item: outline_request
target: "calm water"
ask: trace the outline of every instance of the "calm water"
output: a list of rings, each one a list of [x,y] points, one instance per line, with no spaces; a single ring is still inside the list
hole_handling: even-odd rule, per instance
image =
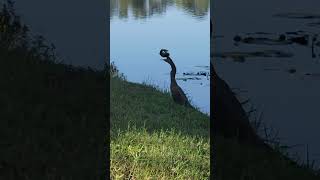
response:
[[[106,39],[108,31],[107,30],[108,16],[106,8],[107,6],[107,1],[103,0],[89,1],[91,0],[70,0],[66,1],[62,0],[44,0],[40,1],[36,0],[29,0],[27,1],[17,1],[15,4],[17,14],[22,16],[22,20],[29,26],[32,31],[32,33],[44,36],[49,42],[54,43],[57,48],[57,52],[65,63],[81,66],[89,66],[100,69],[102,68],[108,56],[106,51],[107,47],[108,39]],[[0,0],[1,4],[4,0]]]
[[[315,53],[313,58],[310,40],[320,31],[319,24],[320,20],[318,12],[320,6],[320,2],[315,0],[297,1],[286,0],[280,1],[271,0],[257,1],[253,0],[239,1],[224,0],[214,2],[213,7],[215,23],[215,35],[220,35],[215,40],[214,44],[216,53],[234,52],[265,52],[261,54],[266,56],[270,51],[265,50],[275,50],[288,55],[281,57],[254,57],[254,56],[237,59],[216,57],[214,63],[218,72],[225,81],[233,88],[238,88],[243,91],[237,91],[241,99],[250,98],[252,103],[261,113],[263,110],[263,120],[274,128],[279,131],[279,135],[280,141],[288,145],[299,145],[288,150],[292,153],[298,153],[302,159],[306,159],[306,145],[309,145],[310,160],[315,160],[318,166],[320,165],[320,130],[319,106],[320,104],[320,69],[319,46],[315,46]],[[309,35],[308,44],[304,45],[296,43],[290,44],[282,44],[277,41],[280,34],[284,34],[288,37]],[[240,35],[241,37],[268,38],[251,44],[245,43],[239,43],[238,46],[234,45],[233,39],[235,35]],[[292,33],[301,30],[298,34]],[[289,13],[300,13],[298,14],[287,14]],[[251,106],[247,106],[248,111]]]
[[[193,104],[206,113],[210,113],[210,91],[209,76],[187,76],[182,74],[202,72],[209,73],[210,43],[209,20],[209,0],[147,0],[143,1],[135,0],[111,0],[111,16],[110,29],[111,61],[114,61],[119,70],[126,76],[129,81],[141,83],[144,82],[158,86],[167,90],[170,84],[170,66],[162,60],[159,54],[160,48],[168,49],[173,60],[177,67],[177,75],[178,83],[185,92]],[[190,80],[185,78],[194,78]]]

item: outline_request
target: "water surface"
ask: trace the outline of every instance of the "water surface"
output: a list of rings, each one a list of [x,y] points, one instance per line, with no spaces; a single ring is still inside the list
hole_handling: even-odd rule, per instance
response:
[[[296,153],[305,161],[307,155],[306,145],[309,145],[309,155],[311,160],[315,160],[318,167],[320,164],[320,130],[319,112],[320,96],[320,69],[319,46],[314,46],[314,51],[312,54],[312,40],[315,34],[319,33],[319,15],[317,15],[320,2],[315,0],[297,1],[286,0],[280,1],[273,0],[255,1],[254,0],[238,1],[225,0],[223,1],[215,1],[213,5],[214,9],[215,31],[217,37],[214,42],[214,53],[223,54],[229,53],[229,57],[215,57],[214,63],[219,74],[238,94],[240,99],[250,98],[251,105],[247,105],[245,109],[249,110],[252,104],[258,111],[263,112],[263,121],[274,128],[279,131],[278,137],[282,143],[289,145],[299,145],[289,149],[289,152]],[[294,37],[302,37],[308,34],[308,44],[294,42]],[[244,42],[235,43],[234,38],[237,35],[248,39]],[[236,54],[240,52],[243,57],[230,58],[230,53]],[[278,52],[284,56],[273,56],[265,52]],[[281,34],[285,35],[287,39],[283,41],[279,40]]]
[[[90,66],[98,69],[102,69],[107,59],[108,55],[107,43],[108,23],[107,2],[104,0],[93,1],[87,0],[70,0],[66,1],[62,0],[40,0],[30,0],[26,1],[16,1],[15,5],[17,14],[21,16],[23,22],[30,27],[32,34],[41,35],[47,40],[55,45],[57,49],[57,53],[64,63],[71,64],[78,66]],[[5,0],[0,0],[1,3]]]

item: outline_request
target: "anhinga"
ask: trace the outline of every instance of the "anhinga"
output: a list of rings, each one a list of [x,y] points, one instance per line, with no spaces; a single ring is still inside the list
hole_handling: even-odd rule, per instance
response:
[[[176,67],[172,60],[169,56],[168,50],[164,49],[161,49],[160,51],[160,55],[166,59],[162,59],[166,62],[171,66],[171,70],[170,75],[171,79],[170,88],[172,97],[174,101],[175,102],[181,105],[184,105],[188,107],[192,107],[189,102],[188,99],[183,91],[179,86],[176,81],[175,77],[176,73]]]

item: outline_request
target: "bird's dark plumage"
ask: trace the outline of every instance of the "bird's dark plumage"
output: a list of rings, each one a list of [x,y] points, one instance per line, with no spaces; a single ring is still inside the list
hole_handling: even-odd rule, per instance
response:
[[[192,107],[189,102],[188,99],[183,91],[179,86],[176,81],[175,77],[176,73],[176,67],[171,58],[170,59],[170,55],[166,49],[161,49],[160,51],[160,55],[163,57],[165,57],[164,61],[168,63],[171,67],[171,71],[170,75],[171,79],[170,88],[172,97],[174,101],[175,102],[181,105],[186,105],[184,106]]]

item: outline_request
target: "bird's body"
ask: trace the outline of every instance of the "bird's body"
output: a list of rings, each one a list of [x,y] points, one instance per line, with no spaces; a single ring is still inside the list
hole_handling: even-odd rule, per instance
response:
[[[191,107],[190,103],[189,103],[187,98],[185,94],[181,88],[180,88],[176,82],[171,82],[170,87],[172,97],[174,101],[175,102],[181,105],[183,105]]]
[[[171,78],[170,89],[173,100],[178,104],[187,106],[188,107],[192,107],[189,102],[187,97],[181,88],[177,83],[175,78],[176,72],[176,67],[171,58],[169,57],[170,55],[167,51],[169,50],[161,49],[160,51],[160,55],[163,57],[165,57],[164,61],[168,63],[171,67],[170,78]]]

